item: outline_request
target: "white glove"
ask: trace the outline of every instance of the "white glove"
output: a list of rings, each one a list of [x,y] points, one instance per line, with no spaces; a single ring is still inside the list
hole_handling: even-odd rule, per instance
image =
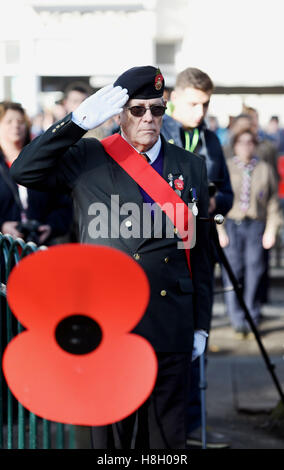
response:
[[[198,357],[202,355],[205,349],[206,343],[206,342],[208,335],[204,330],[198,330],[194,332],[194,340],[193,344],[192,361],[193,361]]]
[[[72,114],[72,121],[74,122],[86,131],[97,127],[110,118],[122,112],[122,108],[129,98],[127,89],[123,89],[119,86],[113,87],[113,85],[109,85],[102,88],[98,91],[84,100]]]

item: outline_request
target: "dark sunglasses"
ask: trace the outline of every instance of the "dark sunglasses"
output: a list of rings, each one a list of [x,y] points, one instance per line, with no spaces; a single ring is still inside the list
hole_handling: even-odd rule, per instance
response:
[[[166,110],[166,106],[158,105],[150,105],[149,107],[139,106],[134,106],[125,108],[129,110],[130,110],[131,114],[136,117],[141,117],[145,114],[148,109],[150,109],[151,113],[154,117],[159,117],[163,116]]]

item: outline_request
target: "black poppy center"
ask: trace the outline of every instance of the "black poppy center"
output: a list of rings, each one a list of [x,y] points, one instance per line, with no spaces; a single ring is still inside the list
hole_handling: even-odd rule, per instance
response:
[[[73,354],[86,354],[91,352],[98,347],[102,338],[102,332],[98,323],[93,319],[84,315],[78,314],[69,316],[60,321],[57,326],[55,332],[55,337],[57,342],[62,349]]]

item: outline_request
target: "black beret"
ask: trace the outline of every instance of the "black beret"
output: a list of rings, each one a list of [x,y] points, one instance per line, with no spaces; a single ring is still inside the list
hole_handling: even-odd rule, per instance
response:
[[[160,69],[152,66],[143,66],[139,67],[134,67],[129,69],[119,76],[115,82],[113,86],[120,86],[128,90],[128,94],[130,99],[134,98],[139,99],[147,99],[158,98],[163,96],[164,88],[164,79],[161,73]]]

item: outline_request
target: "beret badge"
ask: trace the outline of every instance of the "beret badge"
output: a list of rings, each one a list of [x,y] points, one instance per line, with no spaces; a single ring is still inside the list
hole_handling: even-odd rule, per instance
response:
[[[156,75],[155,78],[155,83],[154,85],[156,90],[158,91],[162,88],[163,84],[163,80],[164,80],[163,76],[160,71],[160,69],[157,69]]]

